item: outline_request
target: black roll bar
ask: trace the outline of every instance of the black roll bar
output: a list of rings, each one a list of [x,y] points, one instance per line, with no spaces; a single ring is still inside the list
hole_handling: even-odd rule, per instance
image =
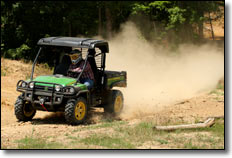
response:
[[[89,53],[89,51],[87,51],[87,53],[84,65],[82,70],[76,80],[76,83],[74,84],[77,84],[80,78],[84,71],[86,67]]]
[[[33,78],[34,68],[38,57],[42,49],[42,47],[40,47],[40,48],[33,63],[31,76],[30,79],[31,81]]]

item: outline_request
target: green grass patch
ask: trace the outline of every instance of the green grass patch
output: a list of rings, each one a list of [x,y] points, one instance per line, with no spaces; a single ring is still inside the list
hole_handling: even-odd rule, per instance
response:
[[[190,139],[184,138],[185,137],[171,138],[178,144],[185,144],[182,146],[183,145],[179,145],[179,148],[190,149],[223,149],[224,147],[224,120],[222,119],[217,119],[216,118],[215,123],[212,127],[193,129],[184,129],[180,131],[183,131],[179,134],[183,133],[187,133],[189,134],[193,133],[198,133],[194,138]],[[206,132],[209,134],[201,134],[201,132]]]
[[[154,124],[150,122],[142,122],[132,126],[121,127],[117,129],[114,130],[121,134],[121,138],[123,138],[123,139],[133,143],[137,146],[139,146],[148,141],[156,141],[162,144],[166,144],[169,142],[165,139],[161,138],[157,138],[157,136],[162,136],[165,134],[167,134],[167,132],[161,131],[157,131],[153,130]]]
[[[212,135],[202,135],[200,136],[196,136],[195,138],[189,139],[184,142],[183,148],[186,149],[222,149],[224,148],[224,144],[223,141],[225,140],[218,137],[216,137]]]
[[[72,139],[72,140],[76,141],[80,139],[79,137],[76,137],[68,135],[67,137],[68,139]]]
[[[129,142],[122,138],[108,136],[106,135],[92,135],[88,137],[80,140],[80,142],[85,144],[86,145],[94,145],[101,146],[105,147],[109,149],[131,149],[135,148],[135,146]]]
[[[220,137],[223,137],[224,139],[224,119],[216,119],[215,123],[212,127],[208,129],[210,131],[214,134]]]
[[[84,128],[89,130],[93,129],[102,128],[106,128],[105,130],[114,128],[114,131],[110,135],[105,133],[97,133],[84,138],[68,136],[68,138],[73,140],[74,145],[78,145],[83,144],[87,148],[91,147],[92,148],[97,148],[101,147],[111,149],[135,149],[142,146],[148,142],[149,142],[147,147],[150,148],[149,145],[155,144],[159,144],[164,147],[165,146],[168,148],[191,149],[224,149],[224,119],[216,119],[215,123],[212,127],[195,129],[182,129],[169,132],[165,131],[159,131],[153,129],[154,125],[152,122],[141,122],[137,124],[132,125],[120,126],[128,123],[126,122],[115,121],[111,122],[107,122],[86,128]],[[199,122],[199,120],[196,121]]]
[[[219,82],[217,86],[217,89],[224,90],[224,83],[223,82]]]
[[[47,142],[46,140],[39,138],[27,137],[27,136],[24,138],[16,141],[17,144],[18,142],[18,149],[61,149],[65,147],[61,144],[56,142]]]
[[[221,137],[223,136],[224,138],[224,119],[216,119],[214,125],[213,125],[210,127],[203,128],[191,129],[183,129],[183,131],[187,132],[191,132],[206,131],[211,132],[211,133],[216,135],[220,137]]]
[[[111,130],[111,132],[95,132],[89,135],[87,135],[83,138],[76,133],[76,135],[65,134],[66,138],[71,140],[64,145],[56,142],[48,142],[47,139],[42,139],[33,137],[34,129],[32,129],[31,137],[26,137],[17,141],[19,149],[57,149],[72,148],[95,149],[99,148],[116,149],[135,149],[140,147],[144,147],[144,144],[148,148],[152,148],[153,143],[154,144],[169,148],[190,149],[224,149],[224,119],[216,119],[215,123],[212,127],[195,129],[186,129],[173,131],[169,132],[163,131],[158,131],[153,129],[154,125],[152,122],[142,122],[132,125],[127,125],[127,122],[123,121],[104,122],[101,124],[87,126],[83,128],[78,129],[78,131],[93,130],[100,128],[102,128],[106,131]]]
[[[105,128],[109,127],[113,127],[123,125],[128,123],[124,121],[108,121],[110,122],[107,121],[105,122],[104,122],[100,124],[93,126],[89,127],[89,129]]]
[[[186,149],[200,149],[202,148],[198,146],[200,145],[194,145],[192,141],[192,139],[189,140],[185,143],[184,144],[183,148]]]
[[[212,91],[208,94],[215,94],[219,96],[224,96],[224,91],[223,91],[216,89]]]
[[[8,146],[6,145],[1,144],[1,149],[8,149]]]
[[[157,141],[161,144],[168,144],[168,141],[163,139],[158,139],[160,138],[156,139],[156,141]]]
[[[112,127],[112,128],[122,126],[120,125],[125,125],[129,122],[123,121],[108,121],[104,120],[106,121],[102,120],[105,121],[100,124],[92,125],[91,125],[84,127],[75,129],[71,132],[79,132],[85,130],[90,130],[103,128],[107,128]]]
[[[216,89],[212,90],[209,94],[215,94],[220,96],[224,96],[224,80],[220,80],[217,85]]]

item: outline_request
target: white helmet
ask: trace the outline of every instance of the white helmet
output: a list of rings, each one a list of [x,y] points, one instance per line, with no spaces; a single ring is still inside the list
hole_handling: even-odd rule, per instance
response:
[[[77,50],[72,50],[69,55],[73,64],[76,64],[82,60],[82,55],[81,51]]]

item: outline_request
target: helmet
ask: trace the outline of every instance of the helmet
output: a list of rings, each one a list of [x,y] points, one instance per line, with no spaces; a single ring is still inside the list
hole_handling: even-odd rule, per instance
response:
[[[78,62],[82,60],[82,55],[81,51],[77,50],[72,50],[69,55],[73,64],[77,64]]]

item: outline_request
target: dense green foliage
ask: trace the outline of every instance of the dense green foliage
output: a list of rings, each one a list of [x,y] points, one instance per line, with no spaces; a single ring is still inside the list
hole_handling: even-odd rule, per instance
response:
[[[120,25],[130,19],[134,21],[140,27],[145,38],[156,40],[162,43],[162,41],[167,40],[173,43],[178,44],[185,41],[195,41],[202,37],[203,27],[203,22],[209,19],[204,15],[209,12],[218,12],[220,6],[224,6],[224,1],[139,1],[58,1],[1,1],[1,56],[17,59],[22,58],[30,59],[34,58],[36,51],[36,43],[40,38],[52,36],[80,36],[91,37],[99,35],[105,38],[111,38],[120,29]],[[145,26],[141,20],[136,20],[137,17],[145,17],[151,22]]]
[[[177,44],[184,42],[194,42],[198,41],[203,38],[203,22],[210,20],[206,14],[212,12],[217,14],[219,18],[222,14],[220,7],[224,5],[224,3],[220,1],[161,1],[152,1],[150,2],[141,2],[135,3],[132,14],[143,14],[147,15],[152,22],[150,25],[151,32],[149,32],[149,37],[155,37],[156,40],[162,41],[162,39],[167,40],[172,43]]]

